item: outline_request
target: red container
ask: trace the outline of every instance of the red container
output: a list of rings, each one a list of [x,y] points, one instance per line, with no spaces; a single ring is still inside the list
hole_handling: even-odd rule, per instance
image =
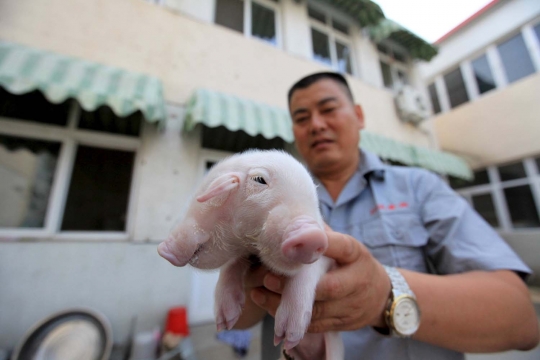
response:
[[[168,313],[166,324],[165,332],[169,332],[176,335],[189,336],[189,329],[187,321],[187,313],[185,307],[177,307],[175,308],[171,308]]]

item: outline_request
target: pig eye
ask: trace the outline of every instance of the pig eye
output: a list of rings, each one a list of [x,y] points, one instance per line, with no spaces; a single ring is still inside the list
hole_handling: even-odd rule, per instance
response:
[[[263,177],[261,176],[255,176],[251,178],[253,180],[258,183],[266,185],[267,184]]]

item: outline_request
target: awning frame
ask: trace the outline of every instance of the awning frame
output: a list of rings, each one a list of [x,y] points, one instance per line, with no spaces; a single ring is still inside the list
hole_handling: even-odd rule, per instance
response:
[[[166,116],[162,85],[160,80],[151,76],[137,73],[68,56],[4,41],[0,41],[0,86],[12,94],[19,95],[38,90],[52,103],[59,104],[71,98],[76,100],[85,111],[93,111],[102,106],[109,106],[118,117],[125,117],[139,110],[148,122],[164,121]]]

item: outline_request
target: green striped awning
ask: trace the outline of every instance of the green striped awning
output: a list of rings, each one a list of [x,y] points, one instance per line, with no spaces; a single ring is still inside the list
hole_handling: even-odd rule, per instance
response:
[[[269,106],[264,104],[230,95],[204,89],[199,89],[195,91],[188,104],[184,126],[185,131],[191,131],[196,125],[200,123],[210,127],[224,126],[231,131],[236,131],[241,130],[252,136],[262,135],[267,139],[279,137],[291,144],[294,140],[292,129],[292,125],[288,111],[281,108]]]
[[[327,3],[333,7],[340,10],[357,20],[360,26],[362,27],[370,25],[375,25],[385,18],[383,11],[378,4],[370,0],[321,0]]]
[[[363,131],[361,137],[361,147],[367,150],[375,153],[382,158],[400,162],[407,165],[417,166],[431,170],[438,173],[452,176],[468,180],[473,179],[473,174],[467,163],[461,158],[455,155],[445,152],[403,143],[383,136],[365,131]]]
[[[93,111],[103,105],[109,106],[117,116],[123,117],[140,110],[148,122],[153,122],[165,119],[165,113],[162,84],[157,78],[58,54],[7,42],[0,41],[0,85],[10,93],[18,95],[37,90],[41,91],[48,100],[53,103],[60,103],[69,98],[76,99],[86,111]]]
[[[253,137],[261,135],[268,139],[272,139],[278,137],[289,143],[294,143],[291,118],[286,110],[230,95],[204,89],[197,89],[191,98],[187,106],[184,128],[185,131],[191,131],[198,123],[212,128],[222,126],[233,132],[241,130]],[[400,142],[378,134],[362,131],[361,144],[363,148],[376,154],[382,158],[400,162],[407,165],[423,167],[442,174],[446,174],[465,179],[472,179],[472,174],[466,162],[457,156],[447,153]]]
[[[437,48],[397,23],[389,19],[383,19],[381,22],[374,26],[370,27],[370,35],[374,42],[379,43],[386,39],[389,39],[402,46],[407,50],[412,58],[420,59],[428,61],[432,59],[437,53]]]

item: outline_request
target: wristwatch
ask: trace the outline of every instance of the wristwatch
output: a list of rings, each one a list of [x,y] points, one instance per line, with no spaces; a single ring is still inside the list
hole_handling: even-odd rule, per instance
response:
[[[385,313],[385,317],[386,323],[390,330],[392,336],[401,337],[410,337],[418,330],[420,323],[420,311],[414,294],[401,274],[396,268],[382,265],[390,278],[392,289],[390,297]]]

